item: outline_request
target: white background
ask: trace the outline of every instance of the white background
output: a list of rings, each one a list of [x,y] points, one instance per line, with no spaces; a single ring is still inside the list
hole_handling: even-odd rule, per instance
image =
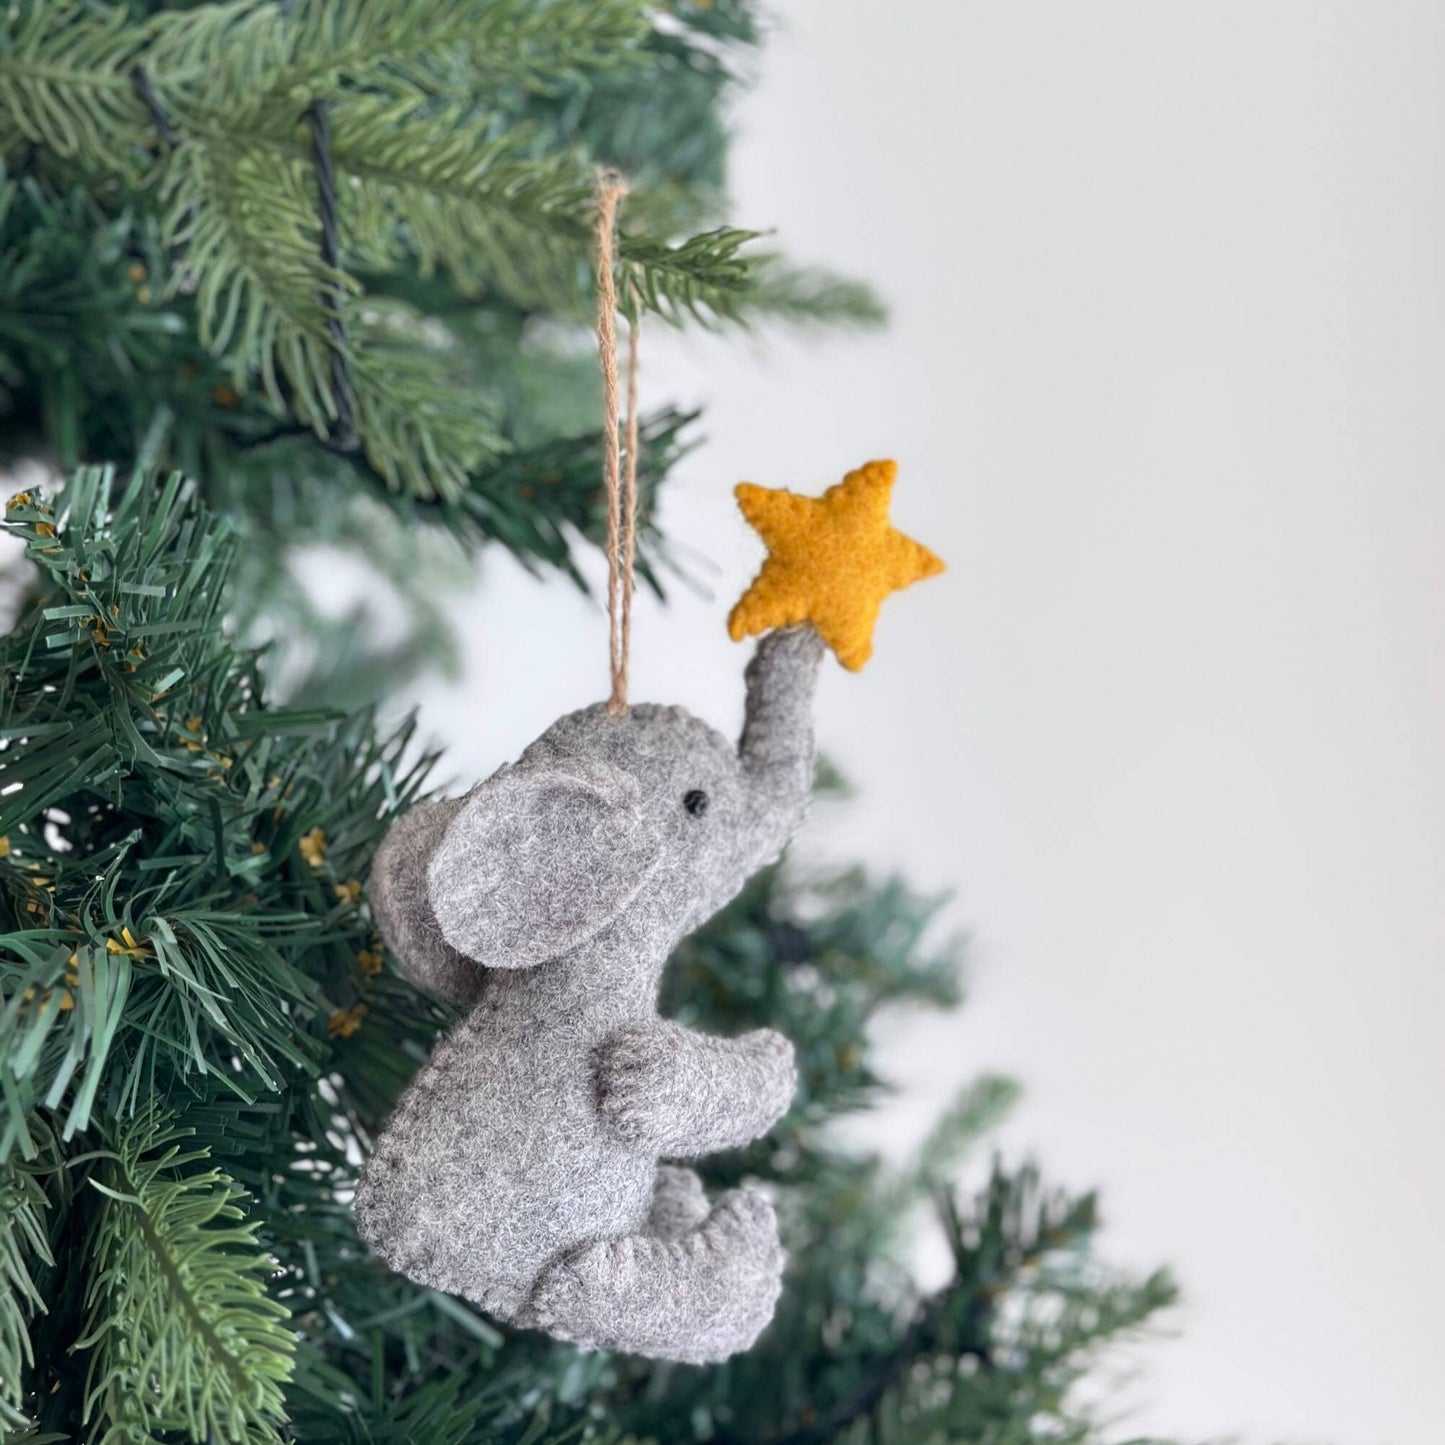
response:
[[[875,279],[894,309],[888,334],[821,343],[644,339],[646,401],[706,399],[709,443],[683,466],[665,506],[667,531],[717,563],[713,597],[640,608],[633,696],[681,702],[733,729],[744,653],[725,639],[722,618],[761,556],[729,499],[737,479],[816,492],[870,456],[900,460],[894,519],[949,560],[949,573],[887,603],[867,671],[824,676],[820,741],[862,788],[855,806],[816,815],[805,847],[957,892],[950,920],[974,933],[973,1001],[961,1016],[893,1023],[884,1054],[906,1094],[885,1118],[895,1148],[916,1140],[954,1082],[984,1067],[1017,1073],[1029,1090],[1004,1143],[1038,1151],[1054,1178],[1105,1190],[1104,1253],[1139,1267],[1171,1261],[1187,1287],[1176,1338],[1146,1350],[1133,1425],[1189,1435],[1427,1445],[1445,1438],[1445,1256],[1441,1024],[1445,1014],[1445,488],[1445,225],[1445,8],[1438,4],[1143,1],[806,3],[791,5],[740,118],[734,184],[738,220],[777,228],[791,253]],[[463,779],[494,768],[562,712],[605,692],[605,626],[595,608],[498,560],[485,570],[464,685],[427,691],[423,717]]]

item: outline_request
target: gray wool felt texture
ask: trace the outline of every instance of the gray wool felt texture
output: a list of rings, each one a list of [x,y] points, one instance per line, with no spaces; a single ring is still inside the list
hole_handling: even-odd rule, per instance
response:
[[[772,1205],[754,1190],[732,1189],[710,1204],[695,1172],[659,1159],[690,1159],[761,1137],[789,1107],[797,1080],[791,1043],[767,1028],[729,1039],[700,1035],[656,1014],[661,974],[676,943],[734,897],[750,875],[779,854],[805,815],[815,765],[811,709],[824,644],[808,624],[765,636],[746,670],[746,718],[738,748],[681,708],[640,704],[615,717],[602,704],[568,715],[463,799],[417,805],[392,826],[374,860],[370,899],[377,924],[405,975],[420,987],[468,1010],[406,1090],[364,1169],[354,1204],[359,1234],[384,1261],[420,1283],[470,1299],[493,1316],[579,1344],[692,1363],[716,1362],[751,1346],[773,1315],[785,1262]]]

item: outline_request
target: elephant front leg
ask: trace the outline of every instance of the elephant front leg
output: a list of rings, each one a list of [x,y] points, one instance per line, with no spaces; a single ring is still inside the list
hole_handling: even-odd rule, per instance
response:
[[[793,1046],[778,1032],[764,1028],[731,1040],[701,1035],[669,1021],[655,1019],[622,1026],[604,1039],[594,1052],[593,1065],[599,1115],[614,1134],[638,1148],[664,1157],[693,1157],[743,1145],[763,1135],[789,1108],[797,1082]]]
[[[695,1364],[716,1363],[750,1347],[770,1321],[780,1292],[784,1260],[773,1209],[761,1195],[749,1190],[734,1190],[725,1195],[697,1228],[677,1239],[650,1232],[575,1248],[544,1271],[517,1322],[579,1345]]]

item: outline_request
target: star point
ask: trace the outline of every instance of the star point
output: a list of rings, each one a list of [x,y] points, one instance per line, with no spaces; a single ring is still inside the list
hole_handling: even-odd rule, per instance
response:
[[[887,514],[898,466],[891,459],[867,462],[817,498],[743,482],[735,491],[741,512],[766,544],[769,553],[757,577],[730,613],[728,631],[735,641],[778,627],[810,622],[846,669],[858,671],[872,654],[872,633],[883,600],[893,592],[945,570],[943,562],[926,547],[892,527]]]

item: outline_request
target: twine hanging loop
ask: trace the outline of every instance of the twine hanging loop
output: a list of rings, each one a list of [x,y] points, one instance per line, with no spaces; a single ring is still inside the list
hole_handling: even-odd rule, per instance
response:
[[[626,715],[630,654],[637,500],[638,418],[638,338],[640,311],[635,290],[629,290],[632,303],[627,362],[627,436],[624,467],[619,422],[619,373],[617,352],[616,223],[620,204],[627,191],[626,182],[617,171],[599,172],[596,227],[597,333],[604,397],[604,477],[608,522],[607,539],[610,690],[606,711],[615,716]]]

